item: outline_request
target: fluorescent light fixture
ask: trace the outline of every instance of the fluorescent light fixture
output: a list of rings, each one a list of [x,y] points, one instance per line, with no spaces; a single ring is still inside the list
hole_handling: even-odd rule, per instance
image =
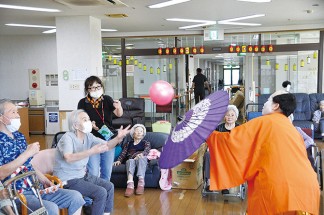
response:
[[[106,32],[114,32],[118,30],[114,29],[101,29],[101,31]]]
[[[221,22],[233,22],[241,20],[256,18],[265,16],[265,14],[255,14],[257,15],[253,15],[241,17],[230,19],[218,21]]]
[[[174,5],[177,4],[187,2],[191,0],[171,0],[169,1],[168,1],[152,5],[148,6],[148,7],[152,9],[161,8]]]
[[[47,34],[56,33],[56,29],[50,29],[52,30],[48,30],[41,33]]]
[[[39,11],[42,12],[60,12],[60,10],[54,9],[42,8],[32,7],[22,6],[12,5],[0,4],[0,8],[14,9],[23,10]]]
[[[170,18],[165,20],[170,21],[185,22],[191,22],[202,23],[209,22],[213,22],[215,21],[205,20],[201,20],[189,19],[175,18]]]
[[[230,25],[234,25],[249,26],[259,26],[262,24],[256,23],[247,23],[233,22],[228,22],[220,21],[217,23],[221,24]]]
[[[211,25],[215,25],[217,23],[216,21],[204,20],[187,19],[177,18],[170,18],[165,20],[169,21],[186,22],[190,22],[199,23],[201,24],[191,25],[187,26],[179,27],[179,29],[186,29],[205,26]]]
[[[25,27],[40,28],[57,28],[54,26],[50,26],[36,25],[21,24],[11,23],[7,23],[9,24],[4,24],[8,26],[21,27]]]
[[[264,3],[271,2],[271,0],[236,0],[239,1],[247,2],[260,3]]]

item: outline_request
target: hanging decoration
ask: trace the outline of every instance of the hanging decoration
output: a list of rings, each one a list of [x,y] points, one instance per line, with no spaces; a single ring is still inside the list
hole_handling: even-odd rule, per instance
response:
[[[182,54],[180,55],[184,54],[184,49],[182,45],[182,36],[181,38],[181,44],[179,50],[179,54]]]
[[[311,59],[308,55],[307,57],[307,64],[310,64],[311,63]]]
[[[145,63],[143,66],[143,71],[147,71],[147,67]]]
[[[178,51],[176,47],[173,47],[172,52],[174,55],[177,55],[177,51]]]
[[[256,53],[259,52],[259,46],[258,45],[254,45],[253,51]]]
[[[134,59],[134,65],[137,66],[138,64],[138,60],[136,59]]]
[[[204,54],[205,51],[203,41],[203,36],[202,39],[202,44],[199,49],[199,53],[202,54]]]
[[[279,63],[276,63],[275,66],[275,70],[279,70]]]
[[[122,66],[122,60],[119,60],[118,65],[121,66]]]
[[[266,61],[266,65],[269,66],[270,64],[270,60],[268,58]]]
[[[169,66],[169,70],[172,70],[173,66],[173,65],[170,61]]]
[[[129,65],[130,61],[129,59],[126,59],[126,65]]]
[[[113,64],[116,65],[117,65],[117,59],[113,59]]]
[[[246,45],[242,45],[241,47],[241,51],[242,53],[246,53],[247,51],[246,47],[247,49]]]
[[[160,67],[158,67],[157,70],[157,74],[160,74]]]
[[[154,69],[151,65],[150,70],[150,74],[153,74],[154,73]]]
[[[313,55],[313,59],[317,59],[317,51],[314,51]]]
[[[229,52],[232,53],[234,52],[234,48],[231,44],[229,47]]]
[[[167,68],[166,69],[166,65],[163,65],[163,72],[166,72]]]
[[[188,40],[186,36],[186,41],[185,54],[190,54],[190,49],[188,45]]]
[[[293,65],[293,71],[297,71],[297,66],[295,62]]]
[[[197,54],[197,49],[195,45],[195,36],[194,39],[194,44],[192,48],[192,52],[193,54]]]
[[[248,52],[253,52],[253,46],[252,45],[248,45],[248,49],[247,47]]]
[[[273,46],[271,43],[272,43],[271,37],[271,33],[270,35],[270,39],[269,37],[270,43],[268,46],[268,52],[273,52],[274,51]]]
[[[140,61],[138,64],[138,68],[141,69],[142,69],[142,63]]]
[[[165,54],[168,55],[170,54],[170,49],[167,47],[165,50]]]
[[[241,48],[238,44],[238,36],[235,38],[237,38],[235,50],[236,54],[237,53],[241,52]]]
[[[163,52],[161,47],[159,48],[158,49],[158,54],[161,55],[162,55]]]
[[[133,61],[134,60],[134,56],[130,56],[130,60]]]
[[[300,66],[303,67],[305,66],[305,63],[303,59],[300,61]]]
[[[108,55],[108,60],[111,61],[112,60],[112,56],[110,55]]]
[[[262,45],[260,49],[261,53],[265,53],[266,49],[265,45]]]
[[[284,69],[284,71],[288,71],[288,64],[285,64]]]

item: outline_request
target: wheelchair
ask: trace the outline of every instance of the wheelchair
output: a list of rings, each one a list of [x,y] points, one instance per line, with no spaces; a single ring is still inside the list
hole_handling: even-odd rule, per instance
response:
[[[35,171],[29,171],[9,179],[3,183],[5,189],[7,189],[9,193],[9,198],[12,203],[14,213],[17,215],[20,215],[17,207],[16,200],[20,200],[21,204],[26,206],[26,207],[22,207],[22,211],[21,214],[28,214],[27,210],[31,211],[30,215],[48,215],[48,213],[45,208],[40,193],[42,192],[39,180],[37,179]],[[28,208],[26,202],[26,197],[21,194],[20,194],[16,188],[16,182],[22,179],[26,179],[31,187],[33,192],[38,198],[40,204],[40,208],[34,211]]]

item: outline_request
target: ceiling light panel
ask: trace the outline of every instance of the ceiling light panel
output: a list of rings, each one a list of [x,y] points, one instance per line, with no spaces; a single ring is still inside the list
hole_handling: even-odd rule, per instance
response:
[[[37,25],[21,24],[11,23],[7,23],[9,24],[4,24],[8,26],[19,27],[25,27],[40,28],[57,28],[54,26],[47,26]]]
[[[260,3],[267,3],[272,1],[270,0],[236,0],[239,1],[247,2]]]
[[[166,7],[174,5],[181,3],[187,2],[191,0],[171,0],[169,1],[163,2],[161,3],[148,6],[149,8],[154,9]]]
[[[12,5],[0,4],[0,8],[14,9],[23,10],[37,11],[44,12],[60,12],[60,10],[54,9],[42,8],[32,7],[22,6]]]

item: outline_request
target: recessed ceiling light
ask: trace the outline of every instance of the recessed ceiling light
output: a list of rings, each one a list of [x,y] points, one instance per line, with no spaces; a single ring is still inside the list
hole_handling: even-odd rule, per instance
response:
[[[114,32],[118,30],[114,29],[101,29],[101,31],[106,32]]]
[[[187,2],[191,0],[171,0],[169,1],[168,1],[152,5],[148,6],[148,7],[152,9],[161,8],[177,4]]]
[[[54,26],[50,26],[36,25],[21,24],[9,23],[8,24],[4,24],[8,26],[21,27],[25,27],[40,28],[57,28]]]
[[[264,3],[271,2],[271,0],[236,0],[239,1],[249,2],[258,3]]]
[[[12,5],[0,4],[0,8],[14,9],[23,10],[39,11],[44,12],[60,12],[60,10],[54,9],[42,8],[32,7],[22,6]]]

